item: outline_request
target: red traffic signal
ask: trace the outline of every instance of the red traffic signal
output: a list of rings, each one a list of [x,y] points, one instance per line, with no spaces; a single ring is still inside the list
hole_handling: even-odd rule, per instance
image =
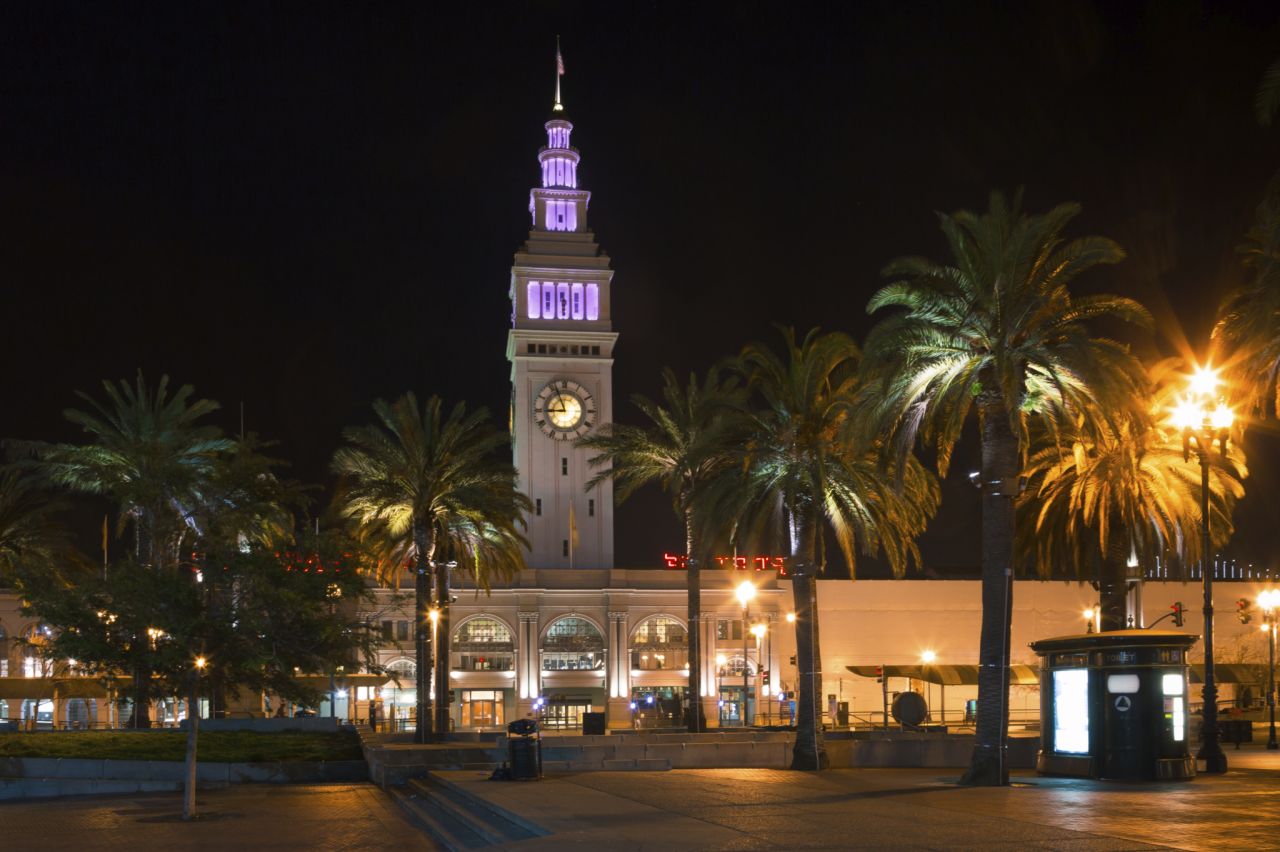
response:
[[[1181,627],[1183,624],[1185,609],[1182,602],[1179,601],[1172,604],[1170,608],[1171,608],[1175,625]]]
[[[876,679],[878,683],[882,683],[884,678],[882,666],[876,666],[875,669]]]
[[[1248,624],[1252,619],[1252,613],[1250,612],[1252,604],[1247,598],[1241,598],[1236,601],[1237,611],[1237,616],[1241,624]]]

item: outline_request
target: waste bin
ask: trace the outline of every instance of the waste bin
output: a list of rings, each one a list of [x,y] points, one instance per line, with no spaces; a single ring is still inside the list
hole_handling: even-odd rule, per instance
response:
[[[1166,631],[1134,629],[1059,637],[1031,642],[1032,649],[1041,657],[1041,745],[1036,768],[1043,774],[1068,775],[1117,780],[1173,780],[1194,778],[1195,764],[1189,748],[1186,650],[1200,638],[1196,635]]]
[[[541,764],[540,737],[536,736],[539,728],[535,719],[520,719],[508,724],[509,776],[512,780],[538,780],[541,775]]]

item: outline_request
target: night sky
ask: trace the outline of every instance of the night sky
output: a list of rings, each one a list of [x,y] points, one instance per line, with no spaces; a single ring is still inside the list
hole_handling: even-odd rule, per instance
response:
[[[409,390],[487,405],[504,424],[508,394],[509,267],[530,226],[526,206],[552,97],[555,35],[563,39],[564,97],[583,159],[580,182],[593,192],[590,223],[615,265],[615,409],[620,421],[635,417],[626,397],[657,390],[659,365],[699,370],[753,339],[774,340],[773,323],[866,333],[865,306],[885,262],[903,253],[943,255],[935,211],[985,207],[988,190],[1024,187],[1031,210],[1073,199],[1085,207],[1071,232],[1111,235],[1129,251],[1129,261],[1083,279],[1082,288],[1134,295],[1158,315],[1159,334],[1140,343],[1146,353],[1204,350],[1218,298],[1243,277],[1235,250],[1268,181],[1280,166],[1280,128],[1257,127],[1251,101],[1265,67],[1280,56],[1280,7],[1275,4],[898,2],[844,7],[627,3],[476,4],[476,12],[438,11],[435,4],[173,5],[108,9],[106,4],[7,4],[0,14],[0,308],[0,437],[77,439],[60,412],[102,380],[165,373],[224,404],[220,425],[234,432],[243,401],[248,429],[278,441],[297,478],[332,486],[326,467],[344,426],[368,421],[370,400]],[[976,495],[959,481],[977,458],[977,444],[960,447],[942,512],[924,543],[930,569],[947,575],[977,564]],[[682,541],[663,496],[655,493],[624,506],[617,519],[618,566],[652,566]],[[1261,463],[1280,441],[1261,435],[1233,553],[1268,563],[1280,481]]]

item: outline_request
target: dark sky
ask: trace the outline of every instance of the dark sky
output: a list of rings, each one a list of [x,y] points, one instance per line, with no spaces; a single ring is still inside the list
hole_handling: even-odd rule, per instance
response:
[[[625,397],[656,390],[658,365],[697,370],[755,338],[773,339],[772,322],[866,332],[865,305],[884,262],[902,253],[942,254],[934,211],[984,206],[989,189],[1024,187],[1032,210],[1070,199],[1085,205],[1073,233],[1105,233],[1125,245],[1131,259],[1081,284],[1141,298],[1159,317],[1158,349],[1204,348],[1218,298],[1242,276],[1234,250],[1279,159],[1280,128],[1258,128],[1250,104],[1263,69],[1280,55],[1280,8],[1274,4],[898,2],[843,7],[628,3],[474,4],[476,12],[439,12],[437,4],[247,5],[7,4],[0,15],[0,384],[0,436],[75,439],[60,411],[103,379],[165,373],[224,403],[222,426],[235,430],[242,400],[249,429],[278,440],[297,477],[322,483],[342,426],[367,421],[371,399],[411,390],[479,403],[506,417],[509,265],[529,226],[526,204],[551,99],[555,34],[563,38],[564,88],[598,239],[615,260],[614,317],[621,339],[614,379],[619,420],[634,416]],[[622,508],[617,533],[620,566],[652,565],[681,539],[659,494]],[[931,566],[943,572],[977,564],[972,492],[950,482],[945,507],[925,544]],[[1280,484],[1256,463],[1236,548],[1244,558],[1265,559],[1274,540],[1269,524]],[[955,465],[966,471],[977,447],[961,447]]]

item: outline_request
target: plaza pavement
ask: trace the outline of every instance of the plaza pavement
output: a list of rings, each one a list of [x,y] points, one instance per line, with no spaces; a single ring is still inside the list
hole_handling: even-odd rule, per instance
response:
[[[525,783],[490,783],[474,772],[435,773],[453,784],[553,833],[508,846],[515,849],[699,850],[834,849],[1132,850],[1166,848],[1197,850],[1280,850],[1280,754],[1255,747],[1228,753],[1232,769],[1224,776],[1205,776],[1183,783],[1122,783],[1040,777],[1020,772],[1008,788],[965,788],[954,785],[959,772],[934,769],[852,769],[815,774],[766,769],[732,769],[581,773]]]
[[[180,821],[181,796],[172,794],[53,799],[0,804],[0,848],[27,852],[50,850],[127,850],[131,852],[184,850],[250,852],[261,850],[387,850],[432,850],[438,848],[411,823],[388,795],[370,783],[349,784],[248,784],[201,792],[197,800],[199,819],[189,824]]]
[[[1232,769],[1224,776],[1203,776],[1185,783],[1121,783],[1039,777],[1019,772],[1009,788],[964,788],[954,785],[957,771],[933,769],[852,769],[815,774],[766,769],[719,769],[654,772],[597,772],[553,776],[539,782],[490,782],[487,773],[467,771],[437,772],[435,776],[517,818],[553,833],[506,846],[520,850],[752,850],[829,849],[1135,850],[1165,848],[1197,850],[1280,850],[1280,752],[1266,752],[1259,745],[1228,753]],[[27,801],[0,805],[0,844],[27,852],[70,849],[86,850],[412,850],[436,848],[387,793],[370,784],[272,785],[240,785],[200,794],[201,820],[187,825],[177,819],[181,798],[172,794]]]

